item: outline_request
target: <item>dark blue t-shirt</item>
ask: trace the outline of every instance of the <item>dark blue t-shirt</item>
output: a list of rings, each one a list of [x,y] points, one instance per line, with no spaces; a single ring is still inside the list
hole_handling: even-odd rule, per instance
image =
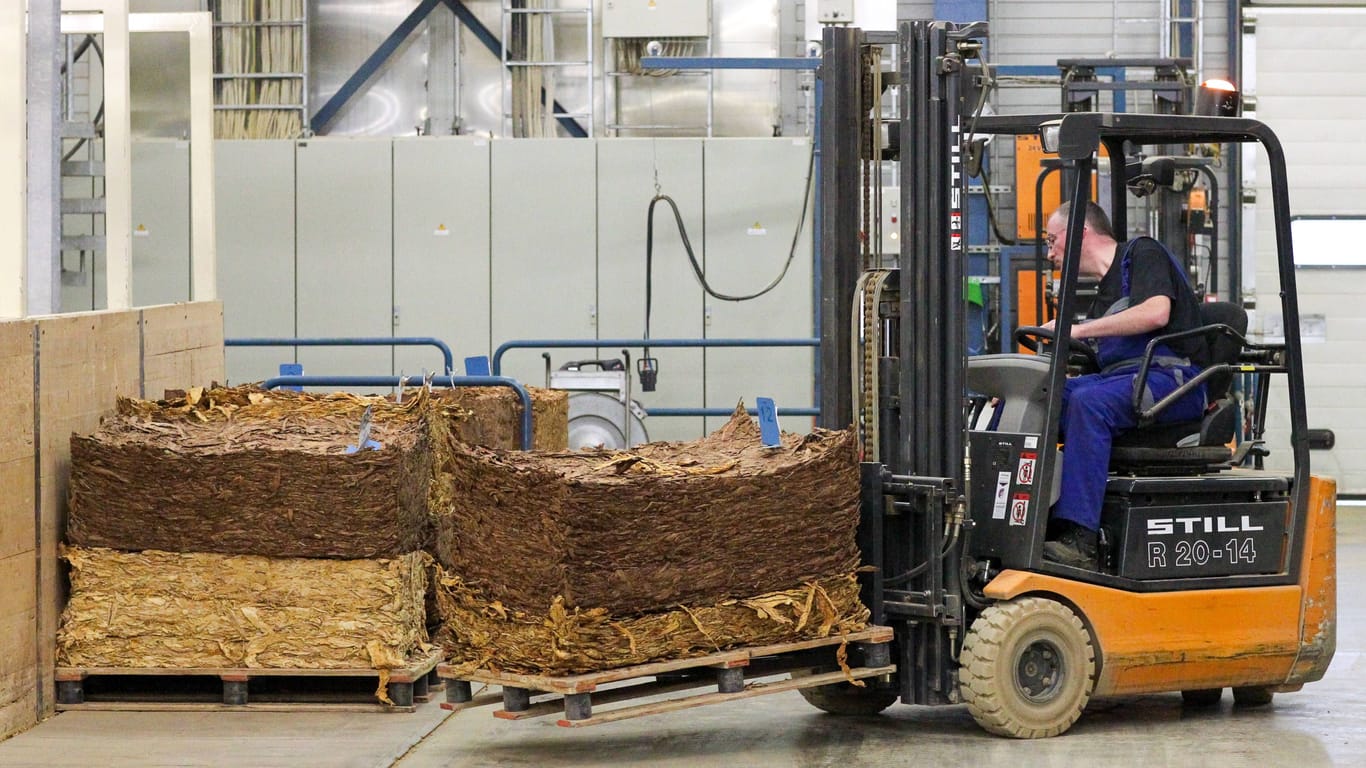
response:
[[[1127,247],[1129,306],[1136,306],[1155,296],[1165,296],[1172,300],[1168,325],[1145,336],[1144,345],[1149,337],[1195,328],[1201,325],[1199,302],[1179,266],[1159,242],[1146,236],[1118,245],[1114,261],[1099,283],[1097,294],[1087,315],[1091,319],[1103,316],[1123,296],[1124,266]],[[1168,343],[1171,352],[1181,357],[1189,358],[1193,364],[1202,367],[1208,364],[1207,344],[1202,335]],[[1138,352],[1136,356],[1142,356],[1142,346],[1137,346]]]

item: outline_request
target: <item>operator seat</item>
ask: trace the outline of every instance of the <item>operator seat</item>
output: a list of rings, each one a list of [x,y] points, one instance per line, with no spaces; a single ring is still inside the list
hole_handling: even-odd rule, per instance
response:
[[[1232,453],[1227,444],[1233,440],[1239,417],[1237,403],[1229,394],[1234,375],[1232,369],[1214,373],[1206,380],[1207,408],[1202,420],[1147,425],[1117,436],[1112,444],[1110,471],[1118,474],[1143,475],[1204,474],[1228,468]],[[1206,335],[1209,345],[1209,366],[1238,364],[1248,323],[1247,315],[1241,306],[1228,302],[1201,303],[1201,321],[1209,330]],[[1237,333],[1236,338],[1211,326],[1225,325]]]

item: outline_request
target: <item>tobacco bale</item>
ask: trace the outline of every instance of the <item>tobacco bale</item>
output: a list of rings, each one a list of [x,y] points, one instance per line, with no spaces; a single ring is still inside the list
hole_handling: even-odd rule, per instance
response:
[[[435,589],[444,624],[437,636],[453,664],[469,669],[490,668],[515,673],[561,675],[597,671],[658,661],[695,657],[742,646],[771,644],[842,635],[865,628],[869,611],[859,601],[859,585],[852,575],[829,577],[753,597],[727,600],[715,605],[695,605],[635,616],[615,616],[605,609],[571,609],[560,598],[538,612],[512,611],[472,590],[456,576],[441,573]]]
[[[423,547],[428,537],[428,495],[433,473],[427,430],[421,421],[386,419],[375,422],[371,436],[384,447],[346,455],[346,447],[357,442],[357,421],[336,416],[268,421],[240,419],[194,423],[187,421],[158,422],[117,415],[106,419],[94,436],[73,436],[68,541],[74,544],[124,549],[251,554],[280,557],[327,557],[350,558],[394,556]]]
[[[449,467],[454,484],[451,512],[437,517],[436,550],[443,567],[490,598],[518,611],[541,612],[552,597],[563,596],[568,606],[603,607],[620,614],[654,611],[676,604],[710,604],[736,596],[761,594],[832,573],[848,572],[857,566],[858,479],[852,432],[815,431],[810,435],[784,435],[781,448],[763,448],[755,424],[741,409],[728,425],[698,442],[647,444],[630,452],[500,453],[470,447],[451,455]]]
[[[507,450],[520,449],[522,405],[515,392],[507,387],[461,387],[434,391],[434,399],[439,403],[453,405],[467,414],[462,418],[454,418],[451,423],[452,436],[463,443]],[[527,386],[532,403],[532,449],[544,451],[562,451],[568,448],[568,392]]]
[[[424,610],[428,557],[418,551],[394,558],[346,561],[146,551],[134,552],[69,547],[62,553],[71,566],[71,592],[57,635],[57,665],[81,667],[180,668],[389,669],[406,666],[415,654],[429,652]]]

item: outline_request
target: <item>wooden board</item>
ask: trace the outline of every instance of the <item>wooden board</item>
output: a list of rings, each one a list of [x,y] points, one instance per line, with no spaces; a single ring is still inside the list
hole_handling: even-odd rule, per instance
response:
[[[210,301],[142,308],[142,343],[143,347],[142,396],[149,399],[161,399],[167,389],[184,389],[194,386],[208,386],[226,379],[224,359],[222,306],[220,302]]]
[[[885,643],[892,639],[893,632],[890,628],[874,626],[861,631],[845,635],[772,645],[741,648],[692,658],[672,660],[577,675],[558,677],[498,672],[487,670],[461,671],[457,665],[440,665],[437,670],[439,677],[526,688],[539,691],[563,693],[582,693],[594,691],[599,685],[634,678],[655,676],[662,673],[698,667],[728,667],[743,666],[754,658],[841,644],[845,642]]]
[[[0,636],[0,740],[32,724],[38,719],[36,682],[37,670],[36,613],[36,449],[34,443],[34,322],[25,320],[0,321],[0,432],[0,575]]]
[[[73,432],[90,433],[98,427],[100,416],[113,411],[118,395],[136,396],[140,388],[139,312],[84,312],[43,319],[38,322],[39,437],[39,487],[41,511],[38,590],[37,597],[39,700],[43,713],[52,711],[56,628],[65,597],[56,551],[64,530],[70,461],[70,438]]]
[[[556,724],[563,727],[584,727],[654,714],[661,714],[701,706],[720,703],[812,687],[895,673],[895,664],[883,667],[861,668],[802,677],[768,683],[760,682],[748,684],[745,689],[734,693],[723,693],[715,692],[622,708],[584,719],[578,720],[559,719]]]
[[[71,433],[93,433],[102,415],[113,411],[117,395],[140,396],[149,380],[153,386],[185,387],[200,377],[206,381],[223,378],[221,303],[203,302],[120,312],[96,312],[0,322],[0,509],[0,559],[25,556],[33,565],[18,581],[4,580],[6,599],[0,607],[0,739],[31,724],[53,710],[53,664],[56,627],[64,599],[56,552],[64,528]],[[141,358],[146,347],[151,349],[150,365]],[[170,383],[183,375],[191,381]]]
[[[382,671],[369,668],[341,669],[271,669],[211,668],[183,669],[157,668],[92,668],[58,667],[55,678],[67,693],[56,705],[56,710],[169,711],[241,711],[264,710],[313,711],[415,711],[414,702],[429,700],[429,675],[444,655],[438,649],[403,669],[391,670],[386,685],[395,704],[358,700],[373,697]],[[250,689],[250,680],[279,682],[275,690]],[[221,688],[204,685],[215,678],[222,682]],[[231,693],[240,703],[227,703]]]

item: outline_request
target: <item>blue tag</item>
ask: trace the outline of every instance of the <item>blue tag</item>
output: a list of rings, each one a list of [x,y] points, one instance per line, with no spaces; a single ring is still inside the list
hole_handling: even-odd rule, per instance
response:
[[[302,364],[298,363],[281,363],[279,366],[279,375],[284,376],[294,376],[303,375],[304,370]],[[290,385],[281,388],[299,392],[303,391],[303,387],[299,385]]]
[[[760,397],[756,399],[756,404],[763,445],[767,447],[781,447],[780,431],[777,418],[776,408],[774,402],[771,398]]]
[[[491,370],[488,356],[472,356],[464,358],[465,367],[466,376],[489,376]]]
[[[382,444],[374,440],[366,440],[365,449],[377,451],[382,449]],[[355,445],[346,445],[345,454],[349,455],[358,453],[360,449]]]

